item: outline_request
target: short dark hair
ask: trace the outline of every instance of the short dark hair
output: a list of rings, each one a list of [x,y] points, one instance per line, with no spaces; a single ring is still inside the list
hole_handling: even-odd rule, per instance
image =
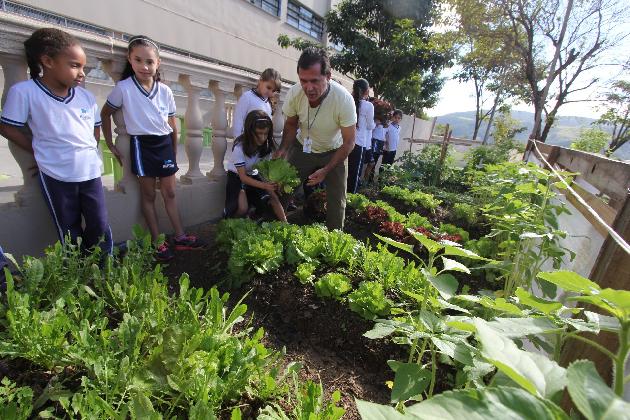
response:
[[[327,75],[331,73],[331,69],[329,56],[325,49],[316,47],[307,47],[302,53],[299,58],[297,66],[297,70],[302,69],[307,69],[319,63],[321,66],[321,75]]]
[[[403,111],[399,109],[395,109],[393,112],[393,116],[399,115],[402,119],[403,115]]]
[[[31,78],[33,79],[38,78],[42,69],[41,62],[41,57],[45,55],[53,58],[67,48],[75,45],[79,45],[78,41],[71,35],[61,30],[54,28],[42,28],[37,30],[24,42],[25,52]]]

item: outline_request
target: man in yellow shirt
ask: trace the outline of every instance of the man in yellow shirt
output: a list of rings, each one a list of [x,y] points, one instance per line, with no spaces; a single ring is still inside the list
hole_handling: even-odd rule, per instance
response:
[[[331,79],[331,70],[329,58],[325,50],[309,46],[299,57],[297,71],[300,84],[295,85],[289,90],[282,110],[286,117],[281,145],[275,157],[286,157],[290,163],[296,167],[302,180],[307,180],[307,185],[313,187],[325,181],[327,197],[327,217],[326,224],[329,229],[343,229],[346,203],[347,157],[354,148],[357,117],[353,98],[344,87]]]

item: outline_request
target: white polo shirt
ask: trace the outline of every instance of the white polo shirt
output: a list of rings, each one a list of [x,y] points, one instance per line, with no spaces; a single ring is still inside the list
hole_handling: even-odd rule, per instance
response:
[[[371,147],[372,130],[375,128],[374,115],[374,107],[372,103],[362,99],[360,103],[360,107],[359,111],[356,136],[356,145],[364,147]]]
[[[175,115],[176,109],[174,97],[170,88],[161,82],[155,81],[151,90],[147,92],[137,80],[134,74],[126,79],[119,81],[107,98],[107,104],[114,109],[122,109],[127,133],[131,135],[168,135],[173,131],[168,123],[168,117]]]
[[[375,127],[372,132],[372,138],[376,139],[377,140],[384,141],[385,137],[385,130],[386,130],[381,123],[377,123]]]
[[[271,119],[272,113],[271,105],[268,98],[265,98],[258,94],[254,89],[251,89],[242,94],[237,103],[234,111],[232,125],[234,139],[243,133],[245,120],[250,111],[257,110],[263,110]]]
[[[247,174],[251,176],[254,172],[254,165],[258,162],[262,160],[267,160],[271,158],[271,153],[266,156],[260,157],[258,153],[250,157],[245,154],[241,142],[239,142],[234,145],[231,156],[227,165],[227,169],[232,172],[238,173],[237,168],[244,167]]]
[[[283,111],[286,117],[298,116],[298,127],[297,140],[302,145],[305,137],[310,136],[312,143],[312,152],[319,153],[337,149],[342,145],[343,141],[340,129],[344,127],[349,127],[355,125],[357,121],[355,105],[352,95],[340,84],[331,80],[328,95],[324,98],[319,107],[311,108],[307,97],[299,83],[290,88],[283,106]]]
[[[27,124],[32,132],[32,144],[38,168],[45,174],[57,180],[65,182],[82,182],[100,177],[102,164],[94,135],[94,128],[101,125],[100,114],[94,97],[90,92],[79,86],[70,89],[67,97],[60,97],[51,92],[38,78],[14,84],[9,90],[0,120],[5,124],[21,127]]]
[[[386,142],[384,150],[389,151],[396,151],[399,140],[400,134],[400,126],[393,123],[390,123],[386,130]]]

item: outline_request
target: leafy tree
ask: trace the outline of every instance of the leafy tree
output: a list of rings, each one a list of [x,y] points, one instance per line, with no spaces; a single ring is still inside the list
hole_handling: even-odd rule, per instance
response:
[[[504,108],[495,120],[493,125],[494,129],[493,136],[494,144],[509,148],[515,147],[515,136],[520,133],[526,130],[526,127],[520,126],[520,121],[512,117],[509,108]]]
[[[487,142],[490,130],[496,111],[511,97],[523,96],[523,86],[525,82],[517,66],[518,56],[508,43],[496,42],[498,33],[510,30],[507,20],[497,16],[491,20],[487,18],[488,8],[484,3],[472,2],[468,0],[448,0],[456,14],[446,14],[446,23],[458,28],[454,35],[459,54],[457,62],[462,68],[454,77],[463,82],[470,82],[474,83],[476,107],[474,129],[472,139],[477,139],[482,123],[487,120],[487,127],[484,135],[483,144]]]
[[[581,130],[580,134],[576,141],[571,143],[570,148],[573,149],[593,153],[600,153],[606,146],[610,137],[610,134],[598,128],[589,128],[591,129]]]
[[[621,80],[613,83],[611,91],[605,93],[605,98],[608,104],[604,113],[596,123],[612,126],[612,135],[605,154],[609,156],[630,140],[630,82]]]
[[[430,32],[436,8],[435,0],[426,0],[427,6],[414,10],[413,19],[400,17],[401,11],[391,7],[391,1],[381,0],[342,0],[325,18],[329,38],[332,44],[342,46],[340,52],[332,48],[331,64],[335,70],[355,78],[366,78],[373,88],[375,95],[393,103],[407,113],[419,113],[424,108],[429,108],[435,105],[443,82],[439,75],[442,68],[448,64],[452,55],[448,40],[438,34]],[[314,43],[300,38],[291,39],[285,35],[278,37],[278,43],[284,47],[292,46],[300,50]]]
[[[528,100],[534,107],[534,124],[530,137],[545,141],[560,107],[567,103],[584,101],[577,96],[600,81],[590,71],[603,64],[604,55],[619,44],[627,35],[627,15],[623,8],[623,2],[616,0],[536,0],[470,0],[472,6],[485,10],[483,19],[494,23],[507,21],[509,30],[496,32],[497,41],[510,47],[518,57],[518,67],[527,80]]]

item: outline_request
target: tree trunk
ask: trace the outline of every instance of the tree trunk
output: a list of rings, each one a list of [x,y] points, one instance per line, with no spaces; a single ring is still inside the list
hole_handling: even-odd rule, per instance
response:
[[[490,132],[490,131],[493,121],[495,115],[496,109],[498,105],[501,93],[497,92],[490,115],[488,119],[488,121],[486,129],[482,143],[482,145],[487,145]]]
[[[541,135],[540,140],[542,142],[546,142],[546,139],[555,120],[555,118],[557,113],[557,109],[554,109],[547,115],[544,128]]]

